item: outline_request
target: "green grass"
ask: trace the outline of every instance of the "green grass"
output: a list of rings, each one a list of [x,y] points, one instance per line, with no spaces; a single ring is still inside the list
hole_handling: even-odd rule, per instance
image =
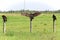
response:
[[[3,24],[1,15],[4,15],[2,14],[0,14],[0,40],[52,40],[54,37],[54,40],[60,40],[60,14],[56,13],[58,14],[54,14],[57,16],[56,27],[56,33],[53,33],[53,25],[52,21],[53,23],[52,18],[52,14],[42,14],[34,18],[32,22],[32,33],[30,33],[29,25],[30,27],[29,23],[30,25],[30,21],[28,17],[22,16],[20,14],[3,14],[5,15],[6,15],[8,19],[7,18],[6,29],[6,34],[3,34],[3,30],[2,27],[3,29]]]

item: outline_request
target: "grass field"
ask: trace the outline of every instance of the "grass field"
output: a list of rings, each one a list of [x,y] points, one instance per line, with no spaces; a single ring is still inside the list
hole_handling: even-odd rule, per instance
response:
[[[22,16],[19,14],[0,14],[0,36],[0,40],[60,40],[60,14],[58,13],[56,14],[55,14],[57,18],[56,23],[56,31],[57,32],[53,33],[53,27],[52,14],[42,14],[34,18],[32,22],[32,27],[33,25],[32,29],[32,33],[30,33],[30,30],[29,32],[30,29],[29,28],[30,24],[29,26],[30,23],[29,18],[24,16]],[[7,17],[6,30],[6,34],[3,34],[3,27],[2,16],[1,18],[2,15],[6,15]]]

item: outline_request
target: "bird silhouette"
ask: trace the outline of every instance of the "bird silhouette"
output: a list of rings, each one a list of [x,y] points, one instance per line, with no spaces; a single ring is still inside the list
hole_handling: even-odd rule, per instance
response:
[[[25,16],[30,18],[30,21],[32,21],[32,19],[35,19],[33,18],[41,14],[40,12],[34,12],[36,13],[31,14],[33,13],[27,14],[29,13],[21,13],[21,15]]]
[[[56,19],[56,16],[53,14],[53,21],[57,20]]]
[[[4,14],[3,16],[2,14],[3,22],[6,22],[7,20],[7,18]]]

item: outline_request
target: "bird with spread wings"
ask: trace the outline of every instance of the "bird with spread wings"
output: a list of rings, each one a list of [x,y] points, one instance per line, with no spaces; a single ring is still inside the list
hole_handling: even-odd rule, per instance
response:
[[[41,14],[40,12],[36,12],[33,14],[29,14],[25,12],[26,13],[21,13],[21,15],[29,17],[32,22],[32,19],[35,19],[33,18]]]

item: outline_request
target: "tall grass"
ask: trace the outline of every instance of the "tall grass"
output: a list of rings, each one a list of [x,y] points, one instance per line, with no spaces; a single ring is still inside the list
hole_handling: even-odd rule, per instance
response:
[[[56,27],[56,33],[53,34],[53,27],[52,18],[52,14],[42,14],[34,18],[32,22],[32,33],[30,33],[30,28],[29,30],[30,23],[30,19],[27,17],[19,15],[21,14],[3,14],[5,15],[6,15],[8,19],[7,18],[6,29],[6,34],[3,34],[2,30],[3,32],[2,27],[3,29],[2,19],[1,15],[4,15],[2,14],[0,14],[0,40],[52,40],[53,39],[53,35],[55,35],[54,38],[56,40],[60,40],[59,36],[60,38],[60,18],[59,20],[60,16],[59,17],[60,14],[54,14],[57,16]]]

